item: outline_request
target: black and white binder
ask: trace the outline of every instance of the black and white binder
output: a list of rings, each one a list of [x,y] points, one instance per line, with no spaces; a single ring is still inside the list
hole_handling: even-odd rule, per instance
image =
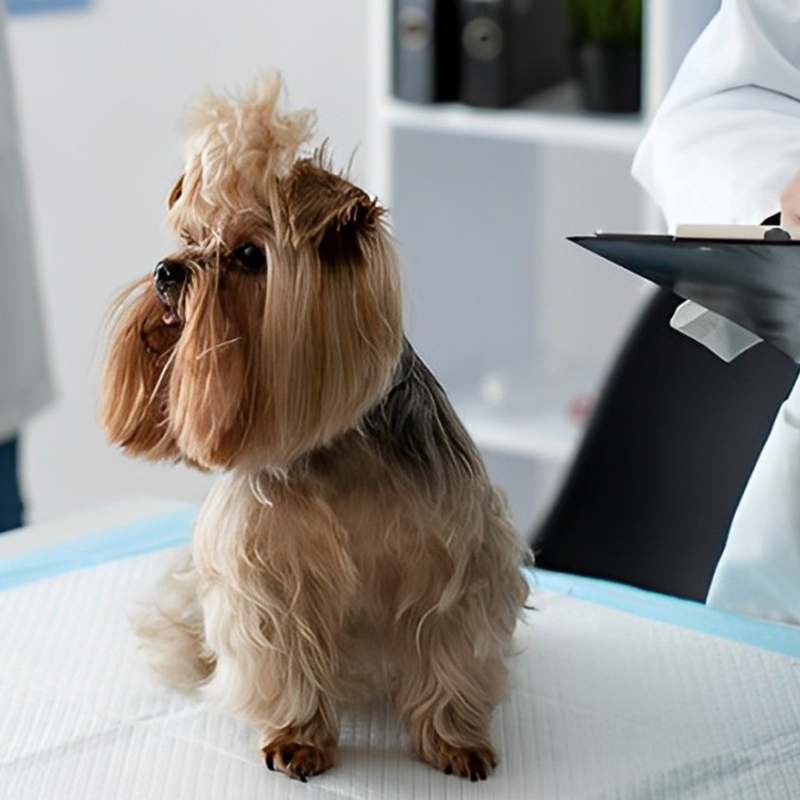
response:
[[[401,99],[421,103],[430,103],[454,101],[458,99],[459,61],[458,0],[394,0],[393,7],[394,54],[393,65],[394,94]]]
[[[569,237],[571,241],[675,293],[727,318],[772,344],[800,364],[800,229],[769,226],[680,226],[674,235],[659,235],[600,233],[594,235]]]
[[[515,105],[533,93],[567,79],[569,73],[568,50],[569,27],[562,0],[460,0],[461,48],[461,101],[475,106],[504,107]]]

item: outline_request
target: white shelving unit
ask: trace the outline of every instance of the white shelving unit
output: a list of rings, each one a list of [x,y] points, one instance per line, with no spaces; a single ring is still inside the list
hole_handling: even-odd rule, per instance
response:
[[[487,111],[458,104],[420,105],[396,100],[391,93],[391,0],[377,0],[373,5],[373,153],[371,187],[388,205],[404,265],[408,332],[417,349],[438,375],[486,458],[495,478],[509,493],[520,530],[524,535],[543,509],[583,432],[573,412],[598,390],[612,357],[648,291],[644,282],[593,257],[565,240],[567,236],[601,229],[634,231],[652,228],[659,218],[629,175],[631,159],[644,131],[647,112],[656,107],[688,47],[719,6],[719,0],[645,0],[643,115],[593,115],[580,110],[575,87],[569,83],[538,95],[522,108]]]
[[[388,98],[383,109],[384,122],[394,127],[412,128],[417,130],[529,142],[559,143],[563,146],[591,146],[599,150],[630,153],[635,149],[643,131],[641,120],[624,115],[620,121],[611,117],[594,119],[589,115],[576,109],[574,98],[576,93],[574,85],[566,84],[547,97],[564,98],[564,103],[547,102],[531,103],[528,107],[502,110],[480,109],[457,104],[422,105]]]

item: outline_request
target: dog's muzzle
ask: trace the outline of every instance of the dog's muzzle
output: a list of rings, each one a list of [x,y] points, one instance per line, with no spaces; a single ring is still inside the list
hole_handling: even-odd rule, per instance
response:
[[[180,322],[177,309],[182,288],[187,276],[186,268],[179,262],[164,260],[158,263],[154,270],[154,280],[155,290],[158,296],[167,308],[163,321],[168,325]]]

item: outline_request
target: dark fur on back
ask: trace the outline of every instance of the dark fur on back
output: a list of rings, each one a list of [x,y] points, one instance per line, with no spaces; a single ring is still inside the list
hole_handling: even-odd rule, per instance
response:
[[[362,430],[379,450],[384,461],[406,472],[417,473],[427,481],[446,480],[448,474],[452,477],[476,476],[483,473],[483,468],[472,442],[454,411],[442,386],[415,351],[408,339],[404,337],[402,354],[398,363],[393,386],[384,398],[366,414],[361,426]]]

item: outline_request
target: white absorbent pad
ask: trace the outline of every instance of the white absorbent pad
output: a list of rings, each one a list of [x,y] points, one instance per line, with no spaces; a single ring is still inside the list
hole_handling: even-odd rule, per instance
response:
[[[342,718],[339,762],[334,769],[303,784],[266,770],[249,724],[155,683],[141,663],[128,620],[132,605],[175,553],[161,551],[80,569],[0,591],[0,799],[5,800],[228,800],[387,798],[470,798],[604,800],[711,798],[718,800],[797,800],[800,791],[800,631],[775,625],[747,628],[759,641],[755,644],[728,639],[731,618],[710,609],[639,592],[608,587],[545,574],[531,598],[536,607],[519,627],[513,691],[493,718],[493,738],[502,762],[488,782],[476,784],[443,774],[412,758],[403,727],[389,704],[347,711]]]

